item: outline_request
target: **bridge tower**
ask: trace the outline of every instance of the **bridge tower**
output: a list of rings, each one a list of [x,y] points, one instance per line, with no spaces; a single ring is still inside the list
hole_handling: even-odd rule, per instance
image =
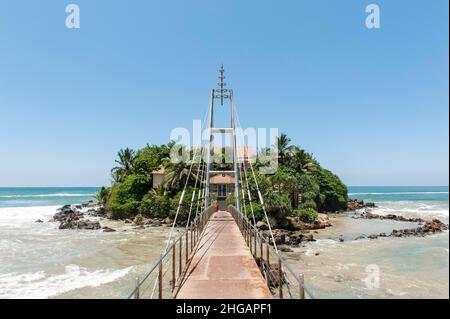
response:
[[[217,85],[217,89],[212,89],[210,102],[207,137],[206,168],[206,176],[205,199],[206,206],[210,205],[210,178],[215,175],[230,175],[234,177],[235,207],[240,211],[239,188],[239,178],[237,148],[236,119],[233,98],[233,89],[226,89],[226,86],[224,73],[225,71],[222,64],[219,73],[219,82]],[[230,134],[231,136],[232,165],[233,169],[231,170],[213,170],[213,161],[211,156],[213,151],[214,134]],[[230,127],[218,128],[214,127],[214,115],[215,101],[220,102],[220,106],[224,106],[224,100],[229,100],[230,108]]]

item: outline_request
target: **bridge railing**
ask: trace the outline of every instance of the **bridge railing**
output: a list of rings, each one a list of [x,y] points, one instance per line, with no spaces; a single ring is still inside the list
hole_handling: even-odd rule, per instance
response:
[[[296,299],[315,298],[310,288],[305,283],[303,274],[294,272],[285,259],[273,247],[270,243],[270,237],[264,237],[262,233],[255,226],[251,224],[250,220],[231,204],[228,208],[228,212],[232,215],[241,231],[242,234],[263,275],[270,290],[281,299],[285,298]]]
[[[165,251],[143,276],[136,278],[135,287],[127,297],[129,299],[161,299],[172,298],[176,292],[179,285],[183,280],[184,272],[192,257],[193,252],[208,221],[216,208],[212,206],[206,209],[193,220],[190,222],[189,226],[179,233],[178,237],[172,240]]]

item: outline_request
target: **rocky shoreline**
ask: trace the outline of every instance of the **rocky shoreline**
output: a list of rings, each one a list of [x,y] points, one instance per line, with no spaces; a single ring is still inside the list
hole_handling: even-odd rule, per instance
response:
[[[402,216],[392,214],[384,215],[380,215],[372,213],[371,211],[366,210],[359,215],[352,216],[355,218],[370,219],[391,220],[405,222],[410,222],[419,223],[419,226],[415,228],[399,229],[395,229],[389,234],[384,233],[372,234],[368,236],[360,236],[354,239],[356,240],[365,239],[377,239],[380,237],[423,237],[431,235],[445,231],[449,229],[449,225],[444,223],[437,219],[434,219],[430,221],[427,221],[421,218],[406,218]]]
[[[398,215],[391,214],[385,215],[380,215],[372,213],[372,209],[377,206],[373,203],[366,203],[362,200],[350,199],[347,206],[347,211],[354,211],[352,218],[359,219],[368,219],[391,220],[402,222],[418,223],[418,227],[403,229],[395,229],[390,233],[379,233],[359,236],[353,240],[370,239],[376,239],[382,237],[423,237],[448,230],[450,226],[436,219],[429,221],[419,218],[408,218]],[[111,216],[106,211],[103,206],[93,201],[91,201],[78,205],[65,205],[57,210],[59,211],[53,217],[52,222],[59,222],[59,229],[88,230],[101,230],[104,232],[114,232],[117,230],[107,226],[102,226],[99,220],[106,219],[110,220]],[[298,247],[306,243],[315,241],[313,233],[317,234],[319,230],[332,226],[330,219],[328,214],[318,214],[317,219],[312,223],[308,223],[304,222],[297,217],[288,217],[289,226],[285,228],[279,228],[273,229],[273,234],[275,243],[281,251],[287,252],[292,251],[290,247]],[[143,229],[151,227],[167,227],[172,225],[173,220],[169,218],[145,218],[141,216],[132,219],[123,219],[123,223],[131,226],[135,229]],[[274,245],[266,224],[260,221],[256,226],[271,245]],[[176,225],[182,227],[186,225],[186,221],[179,221]],[[339,236],[338,241],[343,242],[343,237]],[[44,222],[41,220],[35,220],[39,223]],[[94,220],[88,218],[94,216]]]
[[[114,232],[117,230],[110,227],[101,225],[100,220],[104,219],[111,220],[103,206],[91,201],[77,205],[65,205],[58,209],[56,214],[54,214],[50,222],[58,222],[60,223],[58,228],[62,230],[66,229],[77,230],[101,230],[104,232]],[[160,219],[154,218],[135,218],[134,220],[126,219],[122,220],[124,224],[128,224],[135,229],[144,229],[150,227],[171,226],[174,221],[169,218]],[[182,221],[176,224],[178,226],[185,226],[187,221]],[[42,220],[36,220],[35,223],[42,223]],[[96,220],[89,219],[89,217],[94,218]]]

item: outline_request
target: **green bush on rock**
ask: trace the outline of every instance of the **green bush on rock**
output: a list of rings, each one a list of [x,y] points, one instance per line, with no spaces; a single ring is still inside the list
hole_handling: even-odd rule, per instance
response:
[[[116,219],[133,216],[138,213],[138,210],[141,204],[141,200],[150,188],[150,180],[147,176],[131,174],[132,175],[127,176],[123,182],[119,182],[114,184],[111,189],[110,197],[108,201],[108,208],[112,213],[112,217]]]
[[[308,223],[312,223],[317,219],[318,215],[317,211],[311,208],[306,208],[302,209],[299,209],[294,211],[294,214],[299,217],[301,221]]]
[[[163,194],[149,194],[144,197],[141,203],[139,210],[140,214],[149,218],[164,218],[168,216],[171,209],[171,205],[170,198],[167,193]]]

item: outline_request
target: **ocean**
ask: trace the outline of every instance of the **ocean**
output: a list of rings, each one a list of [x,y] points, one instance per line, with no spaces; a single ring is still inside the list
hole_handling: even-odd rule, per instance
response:
[[[332,227],[319,231],[314,237],[318,240],[301,248],[296,248],[286,256],[288,260],[298,272],[305,274],[305,280],[319,298],[445,298],[449,298],[449,231],[421,238],[380,238],[376,240],[355,240],[358,236],[384,232],[389,233],[394,229],[413,228],[417,224],[386,220],[364,220],[352,218],[353,212],[331,217]],[[349,197],[375,203],[377,207],[372,212],[380,215],[395,214],[407,217],[418,217],[428,220],[436,218],[449,224],[449,187],[349,187]],[[376,282],[375,286],[367,282]],[[344,242],[338,241],[343,238]]]
[[[100,220],[101,225],[114,228],[118,232],[108,233],[96,231],[58,230],[59,223],[49,221],[58,208],[65,204],[76,204],[93,200],[98,188],[0,188],[0,298],[125,298],[134,287],[135,278],[145,273],[160,253],[166,241],[167,228],[155,228],[146,230],[124,229],[123,223],[107,220]],[[39,218],[44,223],[35,223]]]
[[[58,223],[48,222],[59,207],[65,204],[76,204],[93,199],[98,188],[0,188],[0,298],[123,298],[131,291],[136,277],[143,274],[157,258],[167,239],[167,228],[156,228],[141,230],[125,230],[119,222],[101,220],[101,224],[117,228],[117,232],[58,230]],[[448,232],[423,238],[391,238],[375,240],[353,240],[357,235],[389,230],[403,226],[394,221],[365,221],[352,219],[348,213],[331,219],[334,226],[314,236],[319,240],[285,254],[292,267],[305,274],[305,279],[319,298],[449,298],[449,237]],[[377,187],[349,187],[349,197],[374,202],[377,206],[373,212],[380,214],[398,214],[406,217],[437,218],[449,223],[449,187]],[[368,274],[367,267],[372,265],[379,267],[380,278],[379,287],[367,287],[365,281]],[[346,241],[340,242],[336,239],[342,235]],[[45,223],[35,223],[39,218]]]
[[[94,200],[99,188],[93,187],[48,187],[12,188],[0,188],[0,208],[9,207],[24,207],[55,206],[67,204],[77,204],[91,200]]]

